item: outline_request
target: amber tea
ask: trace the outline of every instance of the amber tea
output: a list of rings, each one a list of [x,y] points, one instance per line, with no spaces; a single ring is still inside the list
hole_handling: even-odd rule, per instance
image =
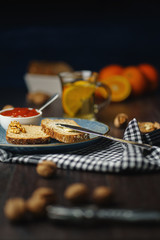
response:
[[[82,72],[66,73],[61,73],[62,89],[62,104],[64,112],[64,117],[68,117],[81,118],[85,119],[94,120],[95,118],[95,114],[98,112],[99,108],[102,104],[96,104],[96,101],[95,101],[97,89],[103,88],[103,91],[105,91],[106,95],[102,102],[106,104],[110,101],[110,92],[108,88],[101,83],[99,82],[93,81],[93,75],[87,77],[87,73],[91,71],[83,71],[83,75]]]

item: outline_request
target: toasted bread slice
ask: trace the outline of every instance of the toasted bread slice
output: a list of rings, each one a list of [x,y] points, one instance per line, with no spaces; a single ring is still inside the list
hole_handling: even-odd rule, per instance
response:
[[[6,138],[7,142],[14,144],[23,144],[21,145],[30,144],[42,144],[49,143],[50,141],[50,136],[45,133],[44,132],[41,126],[33,125],[21,125],[21,127],[26,131],[24,132],[20,131],[19,133],[15,133],[17,132],[12,130],[14,130],[10,125],[8,128],[6,134]]]
[[[55,139],[61,142],[68,143],[72,143],[84,141],[84,140],[89,139],[89,134],[83,133],[78,132],[78,131],[73,130],[69,128],[63,127],[57,125],[58,123],[61,124],[69,124],[77,126],[79,126],[74,120],[66,119],[46,119],[48,118],[41,120],[41,124],[42,128],[46,134],[50,135],[50,137]]]

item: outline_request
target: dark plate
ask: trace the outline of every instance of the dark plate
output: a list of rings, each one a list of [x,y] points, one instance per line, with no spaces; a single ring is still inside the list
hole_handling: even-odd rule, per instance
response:
[[[40,153],[53,152],[72,151],[87,146],[87,145],[99,140],[101,138],[99,137],[95,137],[95,135],[90,134],[90,139],[82,142],[74,143],[70,144],[62,143],[58,141],[54,140],[52,140],[52,142],[48,144],[26,145],[19,145],[9,144],[6,140],[6,132],[1,126],[0,128],[0,148],[4,149],[11,152],[20,153]],[[74,120],[81,126],[104,134],[108,132],[109,131],[109,127],[106,125],[97,121],[92,121],[84,119],[71,118]],[[56,118],[49,118],[52,119],[58,119]]]

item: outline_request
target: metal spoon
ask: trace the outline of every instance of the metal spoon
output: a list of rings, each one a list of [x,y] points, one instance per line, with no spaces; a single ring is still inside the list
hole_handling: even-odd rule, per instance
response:
[[[57,93],[56,93],[48,100],[50,101],[46,102],[47,103],[43,105],[39,110],[40,111],[41,111],[45,108],[55,100],[58,98],[59,94]]]

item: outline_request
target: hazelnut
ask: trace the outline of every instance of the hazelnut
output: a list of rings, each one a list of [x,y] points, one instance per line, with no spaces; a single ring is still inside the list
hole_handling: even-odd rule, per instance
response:
[[[124,113],[121,113],[117,114],[114,120],[114,126],[118,128],[125,128],[127,126],[128,122],[128,116]]]
[[[1,109],[3,110],[7,109],[14,108],[12,105],[6,105]]]
[[[45,178],[53,176],[56,172],[57,168],[56,163],[49,161],[45,161],[47,160],[40,162],[39,162],[36,168],[37,173],[41,176],[43,177],[47,177]]]
[[[6,203],[4,208],[4,212],[7,218],[12,221],[16,221],[21,220],[24,216],[26,212],[26,204],[24,200],[25,199],[19,198],[11,198],[9,199],[8,199]]]
[[[45,200],[46,202],[46,204],[50,204],[55,202],[56,200],[56,196],[55,191],[51,188],[45,187],[42,187],[38,188],[33,192],[32,197],[37,198],[35,197],[40,198],[41,198]]]
[[[67,187],[64,193],[64,196],[65,198],[73,203],[76,203],[85,201],[87,197],[88,193],[88,188],[85,184],[81,183],[74,183],[76,184],[71,184],[71,185]]]
[[[93,202],[99,205],[105,205],[109,203],[111,199],[112,195],[112,191],[109,187],[103,186],[99,186],[95,188],[92,195]]]

